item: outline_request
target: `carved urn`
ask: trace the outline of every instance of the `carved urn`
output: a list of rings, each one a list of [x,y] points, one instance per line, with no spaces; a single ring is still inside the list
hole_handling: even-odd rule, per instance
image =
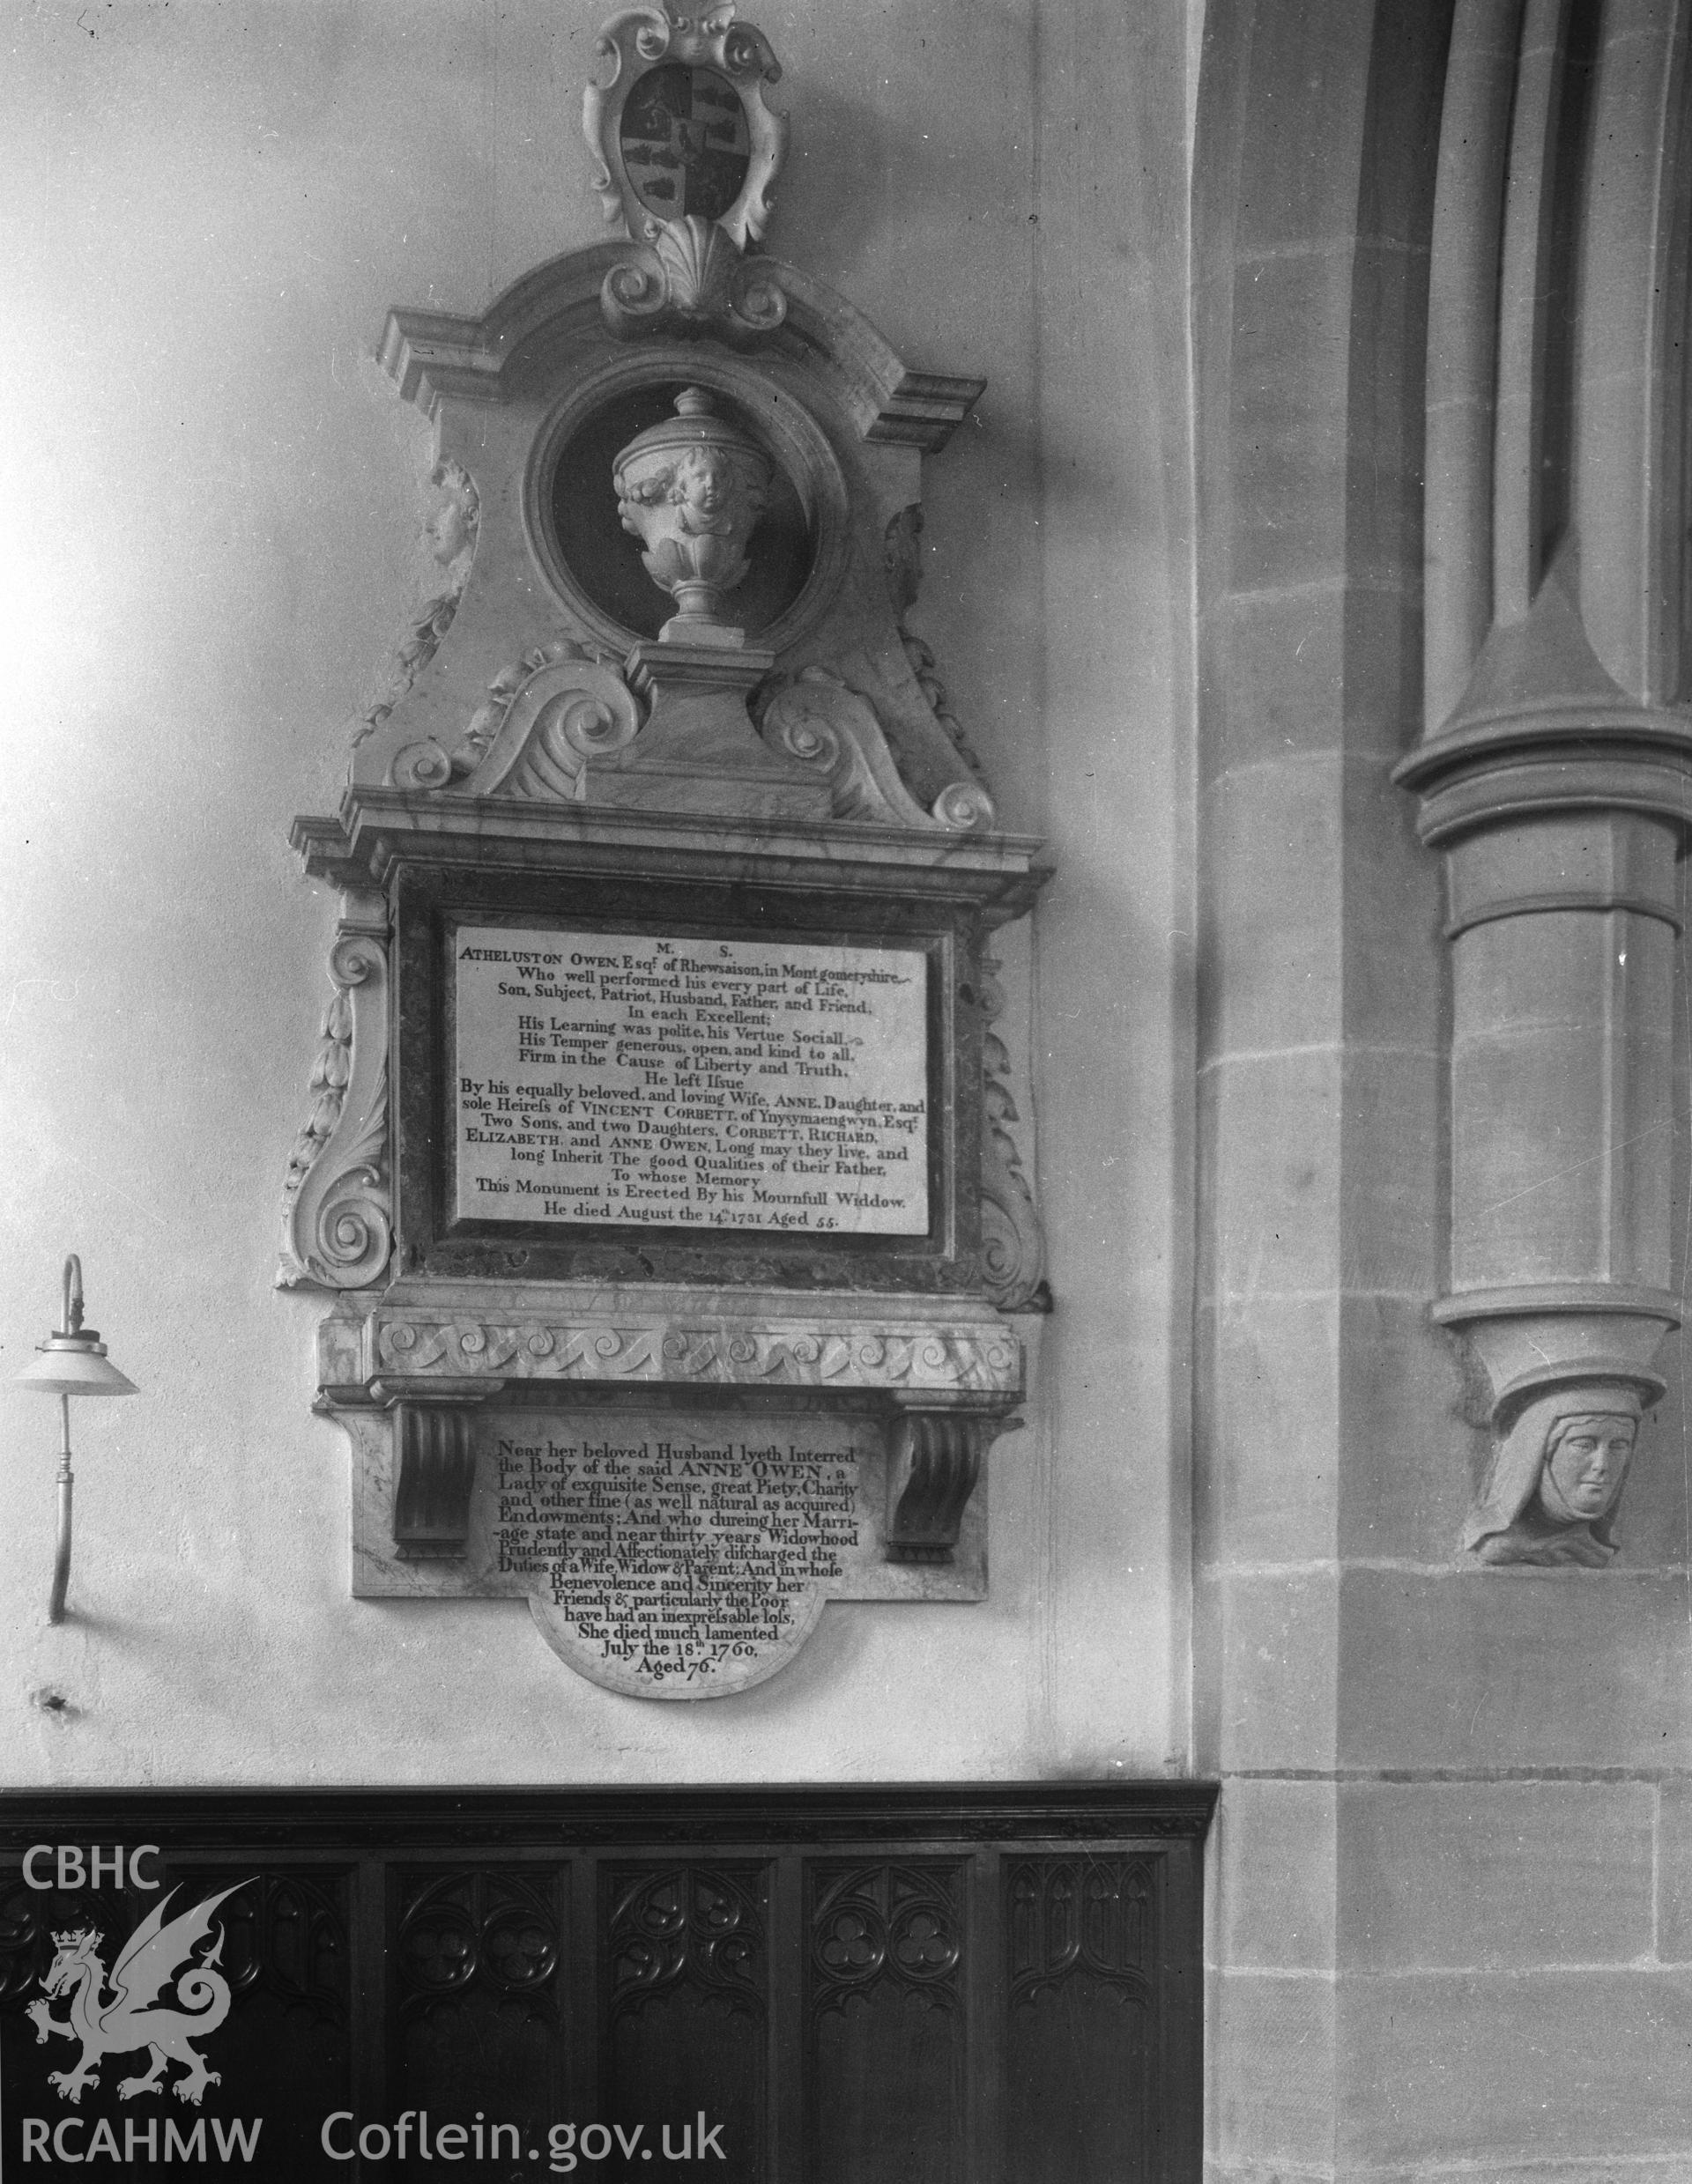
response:
[[[612,472],[623,527],[643,543],[642,563],[652,581],[675,598],[679,611],[659,632],[662,641],[739,646],[745,633],[722,619],[723,600],[748,574],[747,543],[767,505],[774,476],[774,463],[756,441],[716,411],[713,397],[703,389],[689,387],[675,399],[676,416],[641,433],[617,455]]]

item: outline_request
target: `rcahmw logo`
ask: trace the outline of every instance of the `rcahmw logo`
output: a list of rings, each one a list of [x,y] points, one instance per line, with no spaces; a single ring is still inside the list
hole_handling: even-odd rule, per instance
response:
[[[231,2003],[231,1987],[219,1969],[223,1935],[213,1925],[212,1914],[244,1881],[167,1919],[174,1891],[153,1908],[124,1945],[108,1975],[100,1951],[101,1934],[93,1927],[53,1934],[57,1951],[41,1982],[44,1995],[28,2006],[41,2044],[56,2035],[80,2041],[82,2053],[71,2069],[50,2072],[48,2084],[73,2106],[100,2078],[96,2065],[107,2055],[148,2051],[149,2069],[118,2083],[120,2099],[171,2089],[180,2099],[198,2106],[207,2086],[220,2080],[190,2041],[206,2038],[226,2020]],[[167,2120],[160,2146],[158,2124],[126,2122],[122,2151],[109,2121],[98,2120],[82,2145],[83,2119],[23,2117],[22,2158],[65,2161],[206,2160],[206,2124],[185,2132]],[[219,2158],[252,2160],[263,2120],[212,2123]],[[67,1997],[66,2017],[55,2017],[49,2003]],[[182,2066],[184,2075],[170,2082],[165,2075],[172,2061]],[[192,1952],[209,1938],[211,1944],[197,1961]],[[170,2001],[159,1999],[168,1986]]]

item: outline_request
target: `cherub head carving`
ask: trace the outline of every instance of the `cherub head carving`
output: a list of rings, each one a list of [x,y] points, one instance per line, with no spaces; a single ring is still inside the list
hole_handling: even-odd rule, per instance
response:
[[[473,482],[460,464],[449,461],[437,469],[434,480],[443,496],[426,522],[425,534],[431,557],[440,566],[451,572],[474,544],[479,523],[479,500]]]
[[[1528,1403],[1495,1448],[1488,1478],[1466,1528],[1465,1544],[1485,1562],[1604,1566],[1617,1551],[1612,1529],[1636,1440],[1644,1402],[1639,1389],[1622,1382],[1586,1382],[1548,1393]]]
[[[688,388],[676,399],[676,417],[642,433],[617,457],[612,474],[623,528],[643,542],[642,564],[654,581],[676,598],[680,612],[664,630],[666,639],[679,623],[701,634],[719,627],[724,596],[738,585],[747,573],[746,544],[768,503],[775,468],[763,448],[731,419],[718,415],[710,394]]]

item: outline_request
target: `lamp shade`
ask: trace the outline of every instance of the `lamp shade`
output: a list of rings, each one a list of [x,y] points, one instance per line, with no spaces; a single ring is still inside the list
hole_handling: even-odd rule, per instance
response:
[[[71,1397],[110,1397],[138,1394],[136,1386],[110,1362],[97,1330],[83,1325],[84,1300],[80,1259],[73,1253],[64,1262],[63,1326],[36,1346],[41,1355],[15,1375],[17,1384],[46,1395]]]
[[[15,1376],[17,1384],[43,1394],[79,1397],[111,1397],[135,1395],[137,1388],[105,1356],[105,1344],[76,1337],[53,1336],[37,1348],[42,1352]]]

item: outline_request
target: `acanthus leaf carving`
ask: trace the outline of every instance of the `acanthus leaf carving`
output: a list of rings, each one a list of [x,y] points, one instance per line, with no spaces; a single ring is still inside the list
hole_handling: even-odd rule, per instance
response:
[[[835,818],[905,826],[918,830],[973,833],[991,831],[996,816],[987,792],[974,782],[948,784],[925,811],[906,788],[872,706],[831,670],[813,664],[775,692],[764,707],[759,726],[766,742],[775,750],[820,772],[831,785]]]
[[[278,1287],[366,1288],[380,1279],[393,1247],[388,1142],[388,959],[386,913],[378,898],[352,898],[329,954],[329,967],[335,989],[326,1011],[310,1080],[312,1109],[292,1152],[284,1188]]]
[[[1007,1082],[1011,1066],[1009,1052],[991,1025],[1004,1010],[1003,990],[997,981],[999,961],[990,956],[983,958],[979,1001],[983,1018],[982,1262],[987,1291],[1002,1311],[1051,1309],[1051,1296],[1045,1277],[1045,1251],[1043,1227],[1011,1126],[1020,1120]]]
[[[924,515],[920,505],[913,503],[900,510],[887,523],[883,540],[884,569],[901,644],[923,698],[938,723],[977,785],[985,788],[986,773],[961,722],[950,709],[946,689],[939,676],[933,648],[909,627],[908,617],[920,593]]]
[[[437,466],[433,478],[443,495],[424,527],[431,557],[445,574],[445,589],[431,597],[393,655],[381,696],[364,711],[352,740],[354,751],[384,723],[434,655],[454,621],[470,577],[479,527],[479,500],[476,485],[461,464],[450,460]]]
[[[725,1328],[657,1323],[648,1326],[526,1317],[495,1322],[467,1317],[434,1317],[419,1308],[380,1321],[375,1344],[379,1368],[412,1376],[498,1375],[506,1380],[651,1381],[678,1384],[767,1385],[879,1390],[972,1390],[1015,1396],[1021,1386],[1020,1347],[1012,1333],[938,1326],[902,1333],[800,1326]]]

